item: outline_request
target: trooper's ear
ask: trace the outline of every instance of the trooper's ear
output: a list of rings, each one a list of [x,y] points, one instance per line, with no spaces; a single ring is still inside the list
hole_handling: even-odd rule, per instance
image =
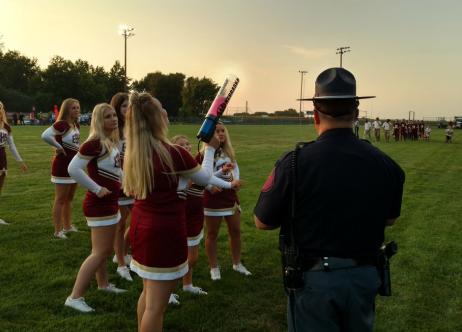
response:
[[[313,113],[314,119],[314,123],[316,124],[320,124],[320,119],[318,111],[315,108]]]

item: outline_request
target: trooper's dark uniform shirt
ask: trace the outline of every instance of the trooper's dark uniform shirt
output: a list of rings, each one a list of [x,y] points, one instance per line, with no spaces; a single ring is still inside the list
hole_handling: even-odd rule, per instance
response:
[[[392,159],[366,141],[357,139],[350,128],[326,130],[316,141],[304,145],[298,152],[296,180],[296,201],[294,230],[295,240],[303,256],[310,257],[321,257],[325,256],[349,258],[358,258],[375,256],[384,240],[385,220],[399,217],[400,213],[404,179],[404,172]],[[291,163],[293,151],[282,156],[264,184],[254,212],[260,221],[269,226],[281,226],[284,233],[284,223],[290,218],[291,196]]]

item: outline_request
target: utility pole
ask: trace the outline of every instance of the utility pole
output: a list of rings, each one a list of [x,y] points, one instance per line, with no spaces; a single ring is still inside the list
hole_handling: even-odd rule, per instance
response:
[[[303,78],[305,73],[306,75],[307,71],[301,70],[299,70],[299,72],[301,75],[301,79],[300,96],[299,113],[299,118],[301,117],[302,113],[302,107],[303,89]]]
[[[342,58],[344,53],[350,52],[350,47],[340,47],[338,49],[337,47],[337,51],[336,54],[340,54],[340,66],[342,69]]]
[[[121,25],[119,28],[120,35],[121,34],[124,38],[124,69],[125,81],[126,85],[128,81],[127,78],[127,39],[135,35],[133,32],[134,30],[134,28],[125,25]]]

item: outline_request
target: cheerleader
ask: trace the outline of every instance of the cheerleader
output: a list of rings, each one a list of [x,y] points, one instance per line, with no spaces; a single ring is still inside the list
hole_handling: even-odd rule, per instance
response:
[[[8,125],[6,113],[4,106],[2,102],[0,102],[0,196],[1,194],[7,172],[7,160],[5,151],[5,147],[7,144],[15,160],[20,163],[20,167],[24,173],[27,169],[27,167],[19,154],[14,143],[13,137],[11,131],[11,127]],[[7,225],[8,223],[1,219],[0,220],[0,224]]]
[[[224,218],[227,224],[229,237],[233,268],[234,270],[247,276],[251,274],[241,262],[241,242],[240,219],[240,209],[238,197],[234,189],[222,190],[209,186],[204,193],[204,211],[207,234],[205,242],[206,251],[210,266],[210,274],[212,280],[221,280],[221,275],[217,259],[217,241],[221,220]],[[227,129],[223,124],[218,123],[216,127],[215,134],[220,143],[220,148],[215,152],[214,170],[216,176],[227,181],[239,180],[239,170],[235,155]]]
[[[187,230],[188,252],[188,261],[189,271],[183,278],[183,291],[198,295],[207,295],[207,292],[199,287],[193,285],[192,278],[192,271],[198,260],[199,245],[203,237],[203,225],[204,221],[203,202],[203,193],[204,187],[190,182],[185,192],[186,194],[186,222]],[[232,182],[227,182],[213,176],[208,183],[224,189],[239,188],[240,184],[240,180],[235,180]],[[179,135],[172,138],[172,143],[182,147],[191,153],[191,145],[187,137],[182,135]],[[200,153],[196,157],[196,161],[201,162],[200,157]],[[169,300],[174,303],[179,300],[176,298]]]
[[[71,224],[71,204],[73,200],[76,188],[76,181],[72,179],[68,173],[68,165],[78,151],[80,138],[79,127],[80,105],[78,100],[70,98],[63,100],[56,122],[42,133],[42,139],[56,149],[56,153],[52,161],[51,182],[55,184],[55,197],[52,212],[54,227],[54,237],[61,239],[67,239],[66,233],[71,232],[78,232],[77,228]]]
[[[114,249],[115,255],[112,262],[119,264],[118,265],[116,272],[122,278],[129,281],[133,281],[128,268],[127,265],[130,264],[131,257],[128,253],[128,229],[126,232],[126,222],[130,214],[130,209],[134,202],[134,199],[125,195],[121,189],[119,200],[119,210],[121,214],[121,218],[117,226],[116,235],[115,233]],[[118,147],[120,154],[121,166],[123,169],[123,161],[125,149],[124,129],[125,117],[128,107],[128,94],[123,92],[119,92],[112,97],[111,101],[111,105],[115,110],[117,115],[118,121],[119,142]]]
[[[118,148],[118,127],[117,114],[111,105],[103,103],[95,106],[92,115],[89,137],[80,148],[78,153],[72,160],[68,168],[69,173],[76,182],[88,189],[83,204],[83,211],[91,231],[92,252],[82,264],[78,273],[72,292],[65,302],[66,306],[85,313],[95,311],[85,301],[83,296],[92,278],[96,274],[98,289],[112,293],[121,293],[127,291],[118,288],[108,282],[106,262],[112,251],[117,224],[120,219],[118,203],[122,173],[120,165],[120,156]],[[88,171],[88,176],[85,172],[86,167]]]
[[[171,144],[167,138],[168,117],[160,102],[147,93],[133,93],[130,97],[125,130],[127,143],[125,152],[123,188],[126,193],[134,194],[135,202],[132,212],[130,235],[132,257],[130,269],[143,278],[143,289],[138,302],[137,311],[139,331],[162,331],[164,312],[178,279],[183,277],[188,272],[187,249],[187,235],[185,217],[185,202],[182,192],[187,186],[189,179],[200,185],[205,185],[212,175],[213,156],[218,142],[213,138],[210,145],[205,147],[205,154],[202,168],[185,149]]]

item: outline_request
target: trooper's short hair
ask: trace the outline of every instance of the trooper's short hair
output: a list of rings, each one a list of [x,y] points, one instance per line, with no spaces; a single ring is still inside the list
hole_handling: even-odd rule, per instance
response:
[[[357,112],[359,104],[359,101],[355,99],[340,99],[334,100],[331,99],[327,100],[314,100],[313,102],[315,111],[319,112],[330,117],[340,121],[350,121],[354,120],[357,116]]]

